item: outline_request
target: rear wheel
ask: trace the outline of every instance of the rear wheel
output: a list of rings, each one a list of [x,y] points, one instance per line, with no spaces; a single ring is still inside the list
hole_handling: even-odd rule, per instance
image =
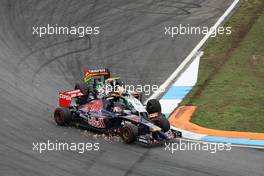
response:
[[[120,136],[124,142],[128,144],[133,143],[136,139],[138,135],[138,130],[137,126],[136,126],[132,124],[126,124],[125,126],[121,128],[120,132]]]
[[[162,114],[160,114],[160,115],[150,120],[154,123],[154,124],[161,128],[163,132],[166,132],[170,130],[170,126],[169,122],[166,117]]]
[[[148,101],[147,104],[146,109],[149,114],[157,113],[161,113],[161,106],[158,100],[154,99],[152,99]]]
[[[54,117],[55,121],[57,124],[57,125],[62,126],[66,126],[64,125],[69,124],[72,118],[72,116],[71,111],[67,108],[57,108],[54,113]]]

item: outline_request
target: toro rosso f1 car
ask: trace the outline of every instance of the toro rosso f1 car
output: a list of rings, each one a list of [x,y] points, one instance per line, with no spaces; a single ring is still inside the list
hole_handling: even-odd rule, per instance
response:
[[[148,101],[148,102],[145,108],[135,94],[126,91],[115,93],[117,92],[110,92],[101,97],[95,95],[91,97],[90,92],[97,93],[85,88],[89,91],[84,92],[84,90],[78,89],[71,91],[59,93],[59,101],[60,107],[55,110],[54,115],[56,123],[60,126],[68,125],[73,123],[85,128],[103,132],[117,132],[125,143],[132,143],[136,141],[146,144],[151,144],[174,139],[181,136],[181,132],[170,129],[170,125],[168,121],[161,112],[161,107],[159,101],[154,99]],[[97,75],[94,71],[92,75]],[[81,85],[83,89],[85,86]]]

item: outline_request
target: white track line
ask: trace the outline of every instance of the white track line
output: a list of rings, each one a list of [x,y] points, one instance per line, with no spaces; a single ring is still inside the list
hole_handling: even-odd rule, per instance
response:
[[[159,97],[162,92],[162,90],[166,89],[177,77],[181,72],[184,68],[189,62],[198,52],[201,48],[206,42],[213,33],[221,24],[232,11],[236,6],[239,2],[241,0],[234,0],[234,1],[225,12],[218,20],[215,24],[211,29],[202,39],[191,52],[180,65],[171,75],[160,87],[160,89],[152,94],[149,98],[148,100],[151,99],[155,99]],[[146,99],[145,103],[145,105],[147,101]]]

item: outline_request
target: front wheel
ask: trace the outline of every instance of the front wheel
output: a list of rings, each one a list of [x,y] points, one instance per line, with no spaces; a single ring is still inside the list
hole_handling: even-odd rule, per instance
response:
[[[156,99],[152,99],[148,101],[147,104],[146,109],[149,114],[160,113],[161,113],[161,107],[160,102]]]
[[[57,125],[62,126],[66,126],[64,125],[69,124],[72,118],[72,116],[71,111],[67,108],[57,108],[54,113],[54,117],[55,121],[57,124]]]
[[[125,143],[129,144],[133,143],[136,139],[138,135],[138,130],[137,126],[136,126],[132,124],[127,124],[123,126],[120,131],[120,136]]]

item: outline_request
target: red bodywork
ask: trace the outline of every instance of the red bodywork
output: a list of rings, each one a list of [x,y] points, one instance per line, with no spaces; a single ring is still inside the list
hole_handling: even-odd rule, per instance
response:
[[[59,95],[59,106],[62,107],[68,107],[72,104],[71,103],[72,98],[79,96],[81,96],[84,94],[79,90],[73,90],[75,91],[64,92],[60,92]]]
[[[94,100],[92,101],[88,104],[83,107],[85,108],[91,112],[97,112],[102,110],[103,108],[103,102],[100,100]]]

